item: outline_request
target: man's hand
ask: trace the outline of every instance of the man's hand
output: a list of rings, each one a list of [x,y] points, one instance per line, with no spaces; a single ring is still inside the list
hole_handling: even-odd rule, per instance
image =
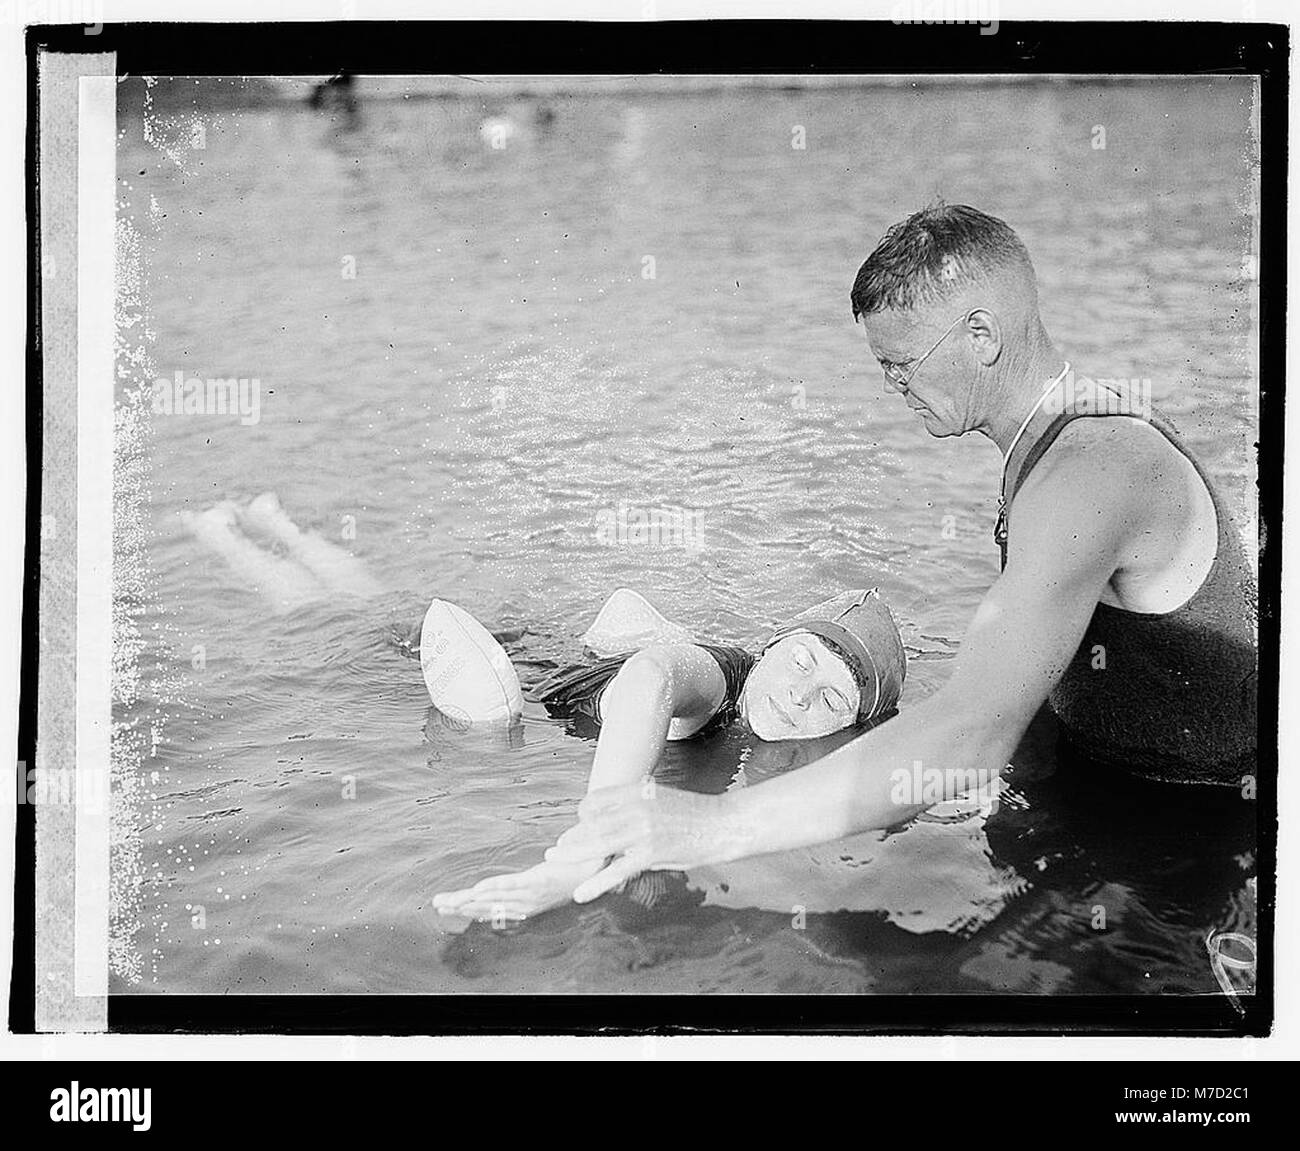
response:
[[[730,857],[720,797],[661,787],[651,782],[600,789],[585,798],[578,809],[579,823],[565,833],[545,855],[548,862],[581,865],[608,861],[601,871],[576,887],[572,896],[577,903],[589,902],[644,870],[684,870]]]
[[[600,861],[588,864],[564,864],[547,861],[523,871],[484,879],[469,889],[436,894],[433,898],[433,908],[439,915],[458,916],[483,921],[518,921],[569,902],[575,886],[600,869]]]

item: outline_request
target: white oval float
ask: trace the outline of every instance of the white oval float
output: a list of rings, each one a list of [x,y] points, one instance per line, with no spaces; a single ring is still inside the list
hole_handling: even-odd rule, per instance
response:
[[[603,657],[634,651],[653,644],[691,644],[695,638],[688,629],[666,618],[639,593],[627,588],[619,588],[610,596],[583,637],[584,646],[597,655]]]
[[[422,626],[420,645],[421,668],[431,700],[438,710],[454,720],[474,722],[509,721],[520,715],[523,709],[522,692],[516,671],[501,646],[481,624],[461,608],[446,601],[434,599],[427,611]]]

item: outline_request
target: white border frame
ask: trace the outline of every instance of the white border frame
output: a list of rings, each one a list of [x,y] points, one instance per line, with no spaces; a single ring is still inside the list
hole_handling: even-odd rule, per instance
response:
[[[1300,922],[1294,842],[1300,783],[1283,769],[1278,786],[1279,835],[1274,1036],[1265,1040],[1091,1037],[943,1039],[818,1039],[676,1038],[651,1041],[611,1039],[338,1039],[181,1036],[4,1036],[0,1057],[91,1058],[249,1058],[253,1042],[258,1057],[302,1059],[424,1057],[556,1059],[567,1055],[664,1058],[705,1054],[711,1058],[809,1057],[919,1059],[940,1057],[994,1059],[1295,1059],[1300,1053],[1300,991],[1284,976],[1300,959]],[[0,290],[0,352],[8,369],[7,419],[0,422],[0,512],[10,526],[0,558],[0,744],[15,748],[22,602],[22,545],[26,508],[25,473],[25,176],[26,64],[21,26],[6,21],[14,9],[27,22],[68,20],[68,3],[6,0],[0,19],[0,234],[11,259]],[[183,13],[188,21],[386,19],[714,19],[719,18],[888,19],[890,0],[674,0],[444,0],[432,14],[423,0],[281,0],[269,16],[262,0],[190,0]],[[999,0],[999,19],[1194,20],[1289,23],[1295,10],[1289,0]],[[1286,608],[1294,602],[1300,532],[1284,536],[1281,698],[1295,696],[1296,624]],[[177,9],[165,0],[97,0],[94,11],[107,21],[176,19]],[[1294,396],[1285,417],[1291,456],[1300,440],[1300,341],[1288,340],[1287,363]],[[13,805],[0,804],[0,886],[13,891]],[[1278,761],[1284,765],[1300,759],[1296,709],[1282,709]],[[8,978],[12,948],[12,910],[7,897],[0,897],[0,971]],[[1293,205],[1288,204],[1290,282],[1295,293],[1300,230]],[[1300,122],[1294,73],[1290,101],[1290,156],[1300,158]],[[1300,507],[1300,467],[1284,473],[1284,497],[1291,508]]]

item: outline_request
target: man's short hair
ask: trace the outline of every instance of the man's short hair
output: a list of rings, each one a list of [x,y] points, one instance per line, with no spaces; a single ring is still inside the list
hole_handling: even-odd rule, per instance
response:
[[[993,270],[1016,265],[1034,276],[1029,254],[1014,230],[1001,220],[966,205],[949,205],[939,201],[892,226],[859,270],[850,295],[854,319],[888,309],[908,310],[952,295],[972,283],[985,279]]]

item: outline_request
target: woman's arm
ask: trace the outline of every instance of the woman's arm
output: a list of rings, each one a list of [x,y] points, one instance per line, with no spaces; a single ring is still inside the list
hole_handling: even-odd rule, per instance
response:
[[[713,716],[726,698],[726,681],[716,660],[706,650],[687,644],[649,646],[630,657],[605,688],[599,703],[602,725],[587,791],[638,783],[653,770],[676,721],[683,736],[701,728]],[[435,894],[433,904],[438,913],[499,921],[518,920],[570,901],[573,890],[603,868],[603,859],[575,863],[543,862],[524,871],[492,877],[463,890]]]
[[[653,645],[634,653],[606,687],[600,701],[601,728],[587,791],[637,782],[652,772],[677,719],[680,735],[687,735],[704,726],[722,704],[726,694],[726,682],[716,660],[706,650],[691,644]]]

